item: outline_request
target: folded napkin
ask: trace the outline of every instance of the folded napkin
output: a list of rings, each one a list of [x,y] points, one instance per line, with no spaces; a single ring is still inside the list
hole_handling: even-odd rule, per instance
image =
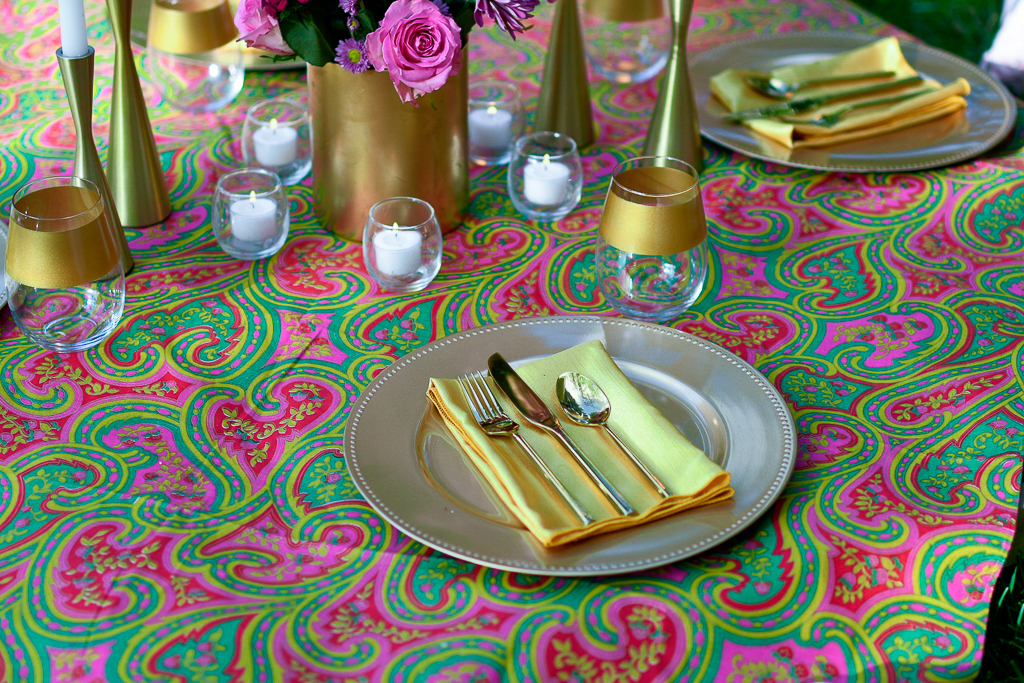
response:
[[[627,528],[695,507],[725,500],[733,496],[729,473],[714,463],[679,432],[676,427],[643,397],[612,360],[600,341],[591,341],[518,368],[517,372],[555,412],[568,435],[637,511],[632,517],[619,514],[553,438],[525,420],[488,377],[493,391],[507,414],[521,425],[520,434],[530,443],[564,486],[576,497],[595,521],[585,527],[513,438],[486,436],[474,419],[456,379],[431,379],[427,394],[457,442],[502,501],[545,547],[555,547],[610,531]],[[574,425],[561,411],[555,393],[556,378],[565,371],[577,371],[594,379],[608,396],[612,407],[609,423],[613,430],[675,494],[664,500],[620,451],[603,428]]]
[[[747,120],[742,123],[756,132],[789,148],[828,146],[873,137],[924,123],[963,109],[967,104],[964,98],[971,90],[963,78],[942,88],[938,82],[926,79],[921,82],[832,101],[813,111],[793,116]],[[796,93],[795,98],[814,97],[917,75],[916,71],[905,61],[896,38],[888,37],[862,48],[810,63],[785,67],[772,71],[770,75],[788,82],[879,71],[893,71],[894,76],[809,86]],[[711,90],[731,113],[783,102],[763,95],[746,84],[745,78],[758,72],[728,68],[711,78]],[[914,93],[913,97],[902,101],[855,109],[844,115],[836,125],[828,127],[804,123],[818,116],[836,111],[855,103]]]

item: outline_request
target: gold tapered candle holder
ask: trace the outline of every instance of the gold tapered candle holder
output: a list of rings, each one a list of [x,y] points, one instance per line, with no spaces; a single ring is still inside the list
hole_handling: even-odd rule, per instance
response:
[[[693,0],[671,0],[671,12],[673,23],[673,37],[670,56],[663,75],[659,95],[646,140],[643,153],[647,156],[666,156],[680,159],[690,164],[699,172],[703,169],[702,152],[699,127],[686,56],[686,41]]]
[[[86,55],[74,58],[65,58],[62,49],[57,49],[56,54],[76,133],[76,142],[73,175],[91,181],[97,188],[107,207],[113,228],[119,240],[125,273],[130,272],[135,265],[127,242],[113,197],[97,151],[92,131],[94,61],[95,53],[91,46]]]
[[[572,138],[580,149],[592,144],[596,138],[587,75],[586,60],[576,0],[560,0],[557,5],[545,63],[545,69],[535,119],[535,130],[557,132]]]
[[[123,225],[134,227],[146,226],[164,221],[172,211],[166,183],[141,88],[130,41],[130,29],[132,0],[106,0],[115,40],[115,59],[107,169],[111,192]]]

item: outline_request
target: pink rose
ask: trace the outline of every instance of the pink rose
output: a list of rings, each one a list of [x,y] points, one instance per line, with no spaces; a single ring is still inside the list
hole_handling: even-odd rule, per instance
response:
[[[379,29],[366,37],[366,50],[369,61],[377,72],[387,71],[403,101],[409,102],[422,95],[436,90],[445,84],[449,77],[460,69],[462,60],[460,31],[457,24],[451,18],[445,16],[430,0],[397,0],[387,10]]]
[[[283,38],[274,12],[261,0],[241,0],[234,18],[234,22],[241,35],[240,40],[245,40],[248,46],[283,55],[290,55],[294,53]]]

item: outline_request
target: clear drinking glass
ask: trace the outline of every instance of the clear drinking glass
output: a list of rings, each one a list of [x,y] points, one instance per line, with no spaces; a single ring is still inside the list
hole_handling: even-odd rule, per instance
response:
[[[147,65],[153,84],[168,103],[181,110],[192,112],[211,112],[222,108],[234,100],[242,89],[244,80],[243,54],[240,44],[232,43],[211,51],[193,54],[175,54],[163,51],[150,44],[147,48]]]
[[[287,239],[290,224],[289,203],[280,178],[272,171],[264,169],[241,169],[222,176],[218,181],[214,197],[212,223],[214,234],[222,249],[230,255],[243,260],[256,260],[270,256],[277,252]]]
[[[579,153],[573,139],[560,133],[542,131],[525,136],[515,142],[513,157],[508,168],[508,191],[513,205],[523,214],[529,218],[540,221],[556,221],[568,214],[580,200],[583,182],[583,172]]]
[[[243,128],[242,141],[243,158],[247,167],[260,167],[272,170],[278,174],[285,185],[297,184],[310,172],[312,165],[309,116],[302,104],[286,98],[275,98],[254,105],[248,110]]]
[[[38,179],[26,184],[15,193],[12,203],[6,253],[4,262],[8,305],[15,322],[27,338],[47,350],[61,352],[77,352],[96,346],[112,333],[123,315],[125,295],[125,278],[116,228],[96,186],[88,180],[68,175]]]
[[[688,163],[669,157],[637,157],[619,164],[615,170],[600,223],[596,249],[596,268],[599,287],[610,304],[621,313],[630,317],[651,321],[664,321],[678,316],[687,310],[700,295],[707,275],[709,257],[706,222],[697,173]]]
[[[630,0],[626,2],[615,0],[582,0],[580,14],[588,60],[596,72],[607,80],[623,84],[644,82],[656,76],[668,61],[672,37],[672,28],[667,0]]]
[[[369,273],[382,289],[393,292],[414,292],[424,289],[439,272],[443,247],[441,230],[432,205],[422,200],[410,197],[395,197],[378,202],[370,210],[363,236],[363,251],[365,264]]]
[[[513,143],[522,133],[524,116],[519,88],[513,82],[490,79],[473,82],[469,88],[468,132],[470,161],[475,164],[488,166],[508,163],[511,157]]]

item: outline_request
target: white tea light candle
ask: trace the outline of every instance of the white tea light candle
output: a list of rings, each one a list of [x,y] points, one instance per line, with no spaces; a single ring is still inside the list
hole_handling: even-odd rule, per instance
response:
[[[402,229],[395,223],[392,228],[381,231],[373,237],[373,241],[376,257],[376,269],[385,276],[397,277],[414,274],[422,265],[422,237],[417,230]]]
[[[508,111],[490,105],[485,109],[477,109],[470,111],[468,119],[468,131],[471,144],[483,148],[500,152],[507,150],[512,140],[512,114]]]
[[[295,161],[297,154],[297,133],[291,126],[279,126],[276,118],[271,120],[270,125],[260,127],[253,135],[253,142],[257,161],[261,166],[277,168],[289,165]]]
[[[569,186],[570,168],[561,162],[550,162],[550,155],[545,154],[542,162],[530,161],[523,170],[523,196],[532,204],[540,206],[551,206],[560,204],[566,200]]]
[[[277,231],[277,202],[268,198],[257,198],[252,190],[249,198],[235,201],[229,206],[230,222],[232,235],[237,239],[249,242],[261,242],[275,235]]]
[[[61,47],[64,58],[79,58],[85,56],[90,49],[87,40],[84,5],[84,0],[58,0]]]

